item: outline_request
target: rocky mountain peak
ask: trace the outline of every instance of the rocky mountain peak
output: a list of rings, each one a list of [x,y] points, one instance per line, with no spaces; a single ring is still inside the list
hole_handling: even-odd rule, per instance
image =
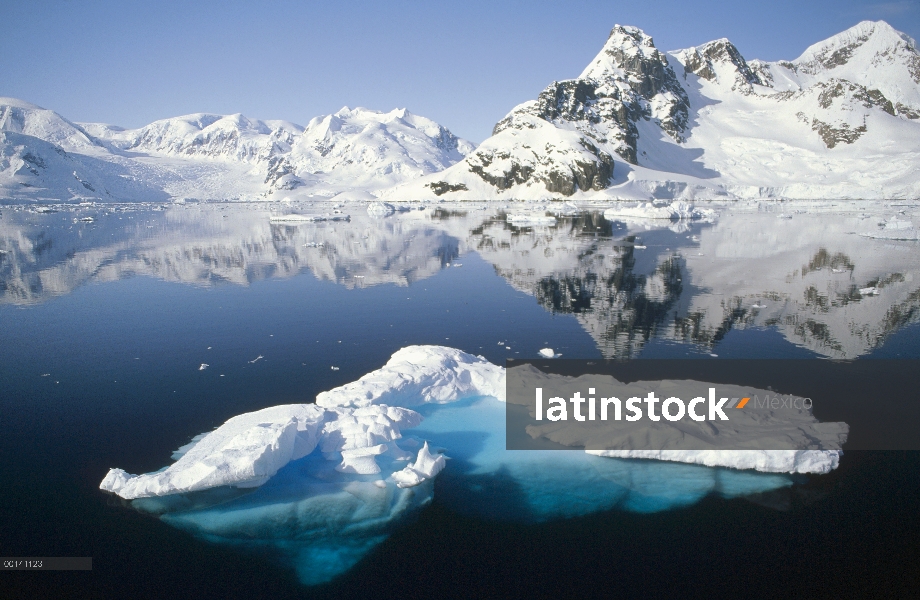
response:
[[[762,74],[751,67],[738,50],[728,39],[723,38],[701,45],[672,53],[684,65],[684,78],[689,72],[709,81],[724,83],[731,83],[734,88],[754,85],[767,85],[767,80]],[[720,73],[727,73],[731,75],[731,82],[721,82]]]
[[[673,74],[669,68],[666,55],[657,49],[652,38],[636,27],[615,25],[602,50],[580,75],[578,79],[591,79],[606,83],[621,82],[626,84],[639,95],[649,98],[663,91],[673,91]]]

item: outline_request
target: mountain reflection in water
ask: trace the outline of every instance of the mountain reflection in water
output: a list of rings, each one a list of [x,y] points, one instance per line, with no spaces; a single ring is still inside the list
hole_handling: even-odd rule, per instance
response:
[[[350,288],[387,284],[408,286],[461,263],[464,253],[477,252],[514,288],[533,296],[546,311],[573,314],[606,358],[635,358],[650,340],[659,339],[711,349],[733,329],[772,328],[794,344],[828,358],[854,358],[879,347],[891,333],[918,320],[920,301],[920,253],[916,242],[869,239],[858,235],[898,211],[885,203],[824,205],[781,220],[777,203],[722,205],[715,223],[604,219],[602,210],[587,210],[558,217],[555,226],[514,227],[502,210],[482,204],[419,206],[384,218],[369,216],[362,205],[345,206],[352,220],[270,224],[270,210],[261,204],[80,206],[58,210],[5,207],[0,218],[0,303],[34,304],[72,291],[82,285],[141,275],[198,286],[246,285],[261,279],[292,277],[305,272]]]

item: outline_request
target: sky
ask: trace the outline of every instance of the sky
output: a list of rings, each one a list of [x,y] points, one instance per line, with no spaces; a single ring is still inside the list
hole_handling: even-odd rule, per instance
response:
[[[636,2],[578,0],[556,1],[336,1],[150,1],[0,0],[0,94],[32,102],[78,122],[104,122],[132,128],[160,119],[196,112],[239,113],[258,119],[280,119],[306,125],[311,118],[355,105],[382,111],[403,108],[441,123],[459,136],[477,143],[489,136],[493,125],[516,105],[533,98],[552,81],[576,77],[602,47],[613,24],[636,25],[652,36],[660,50],[674,50],[728,37],[747,59],[794,59],[808,46],[865,20],[884,20],[917,40],[920,35],[920,0],[869,2],[853,0],[785,0],[746,2],[713,0]]]

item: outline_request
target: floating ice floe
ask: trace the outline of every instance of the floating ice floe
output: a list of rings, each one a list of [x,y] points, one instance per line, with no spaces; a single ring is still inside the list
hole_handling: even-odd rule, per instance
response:
[[[368,214],[372,216],[386,216],[398,212],[406,212],[412,209],[404,206],[398,207],[392,204],[378,201],[379,202],[372,202],[368,204],[367,209]]]
[[[875,286],[869,286],[871,287],[861,288],[859,290],[860,295],[865,296],[875,296],[879,294],[879,288]]]
[[[899,219],[896,215],[890,219],[879,224],[881,229],[860,234],[863,236],[875,239],[913,241],[920,240],[920,230],[914,229],[912,221],[904,219]]]
[[[685,220],[713,220],[718,214],[713,210],[696,208],[693,204],[682,201],[676,201],[666,205],[659,205],[651,202],[629,203],[621,203],[604,211],[604,218],[610,220],[625,219],[643,219],[676,221]]]
[[[297,214],[275,215],[270,216],[270,222],[275,223],[303,223],[329,221],[350,221],[350,215],[340,214],[340,210],[335,212],[339,214],[325,215],[307,215]]]
[[[301,222],[312,222],[322,220],[322,217],[315,215],[287,214],[285,215],[274,215],[270,216],[270,222],[290,222],[294,223]]]
[[[557,219],[553,216],[542,214],[509,214],[506,218],[507,223],[518,226],[525,225],[554,225]]]
[[[556,358],[562,356],[561,354],[556,354],[553,349],[549,348],[544,348],[539,351],[539,355],[544,358]]]
[[[206,370],[210,365],[209,365],[206,363],[201,363],[199,370],[200,371]]]

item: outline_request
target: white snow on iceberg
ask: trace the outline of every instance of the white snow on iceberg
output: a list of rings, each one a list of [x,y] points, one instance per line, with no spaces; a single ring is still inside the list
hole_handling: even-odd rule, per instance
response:
[[[366,408],[326,410],[313,404],[297,404],[272,407],[234,417],[211,433],[204,434],[190,447],[183,447],[184,452],[173,465],[160,471],[141,475],[131,475],[120,469],[111,469],[99,487],[127,499],[192,492],[224,486],[255,487],[262,485],[287,464],[311,454],[318,445],[327,460],[338,462],[336,469],[342,473],[373,474],[381,472],[374,456],[389,452],[394,458],[405,460],[412,456],[390,443],[401,437],[400,428],[417,426],[421,420],[420,414],[407,409],[380,405]]]
[[[316,404],[325,407],[354,407],[381,404],[396,406],[414,407],[426,403],[445,403],[478,396],[490,396],[504,401],[505,393],[505,380],[504,369],[489,362],[481,357],[474,356],[453,348],[437,346],[408,346],[394,353],[385,366],[363,376],[359,380],[317,395]]]

